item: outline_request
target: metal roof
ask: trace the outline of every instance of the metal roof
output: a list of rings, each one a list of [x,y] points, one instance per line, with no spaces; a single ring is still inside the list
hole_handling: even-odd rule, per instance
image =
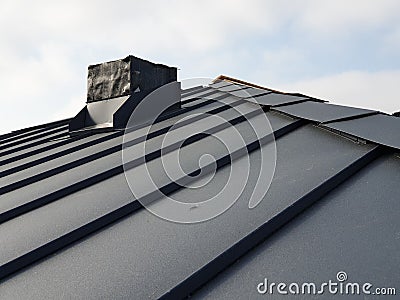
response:
[[[372,111],[334,105],[299,94],[290,94],[219,79],[208,86],[198,86],[182,91],[182,110],[164,117],[151,126],[145,125],[122,131],[116,131],[70,137],[68,133],[68,120],[33,127],[0,136],[0,279],[0,295],[5,298],[161,298],[181,298],[186,296],[220,298],[251,298],[258,295],[255,287],[264,277],[284,281],[327,278],[344,268],[354,279],[377,280],[377,284],[398,285],[399,271],[395,268],[400,262],[397,254],[400,250],[398,200],[400,158],[398,154],[400,118]],[[147,188],[142,176],[145,165],[157,174],[154,178],[164,195],[151,205],[161,205],[168,194],[178,201],[196,203],[217,195],[228,179],[232,169],[241,170],[250,165],[249,177],[242,194],[230,208],[216,218],[193,224],[182,224],[168,221],[151,214],[133,197],[125,172],[132,176],[139,187]],[[259,172],[259,164],[264,155],[276,151],[276,167],[271,184],[261,202],[255,208],[249,209],[249,198],[255,188]],[[216,172],[209,183],[198,188],[184,188],[179,180],[189,180],[203,169],[198,160],[205,152],[214,155]],[[163,169],[163,163],[178,152],[187,175],[175,182]],[[124,169],[121,150],[123,141],[134,150],[128,167]],[[253,126],[266,115],[272,128],[257,128],[264,136],[256,135]],[[234,150],[229,150],[211,135],[231,139]],[[172,140],[164,144],[166,132],[172,133]],[[244,145],[235,140],[236,131],[243,139]],[[211,117],[217,116],[229,123],[220,123]],[[193,134],[197,129],[208,134]],[[145,157],[141,156],[143,146],[147,152]],[[160,191],[149,189],[151,195]],[[184,116],[185,121],[174,124]]]
[[[321,103],[308,101],[296,104],[274,108],[274,110],[296,117],[313,121],[320,123],[326,123],[341,120],[349,119],[353,119],[359,116],[365,116],[375,114],[379,113],[378,112],[370,110],[343,106],[339,105],[335,105],[326,103]]]

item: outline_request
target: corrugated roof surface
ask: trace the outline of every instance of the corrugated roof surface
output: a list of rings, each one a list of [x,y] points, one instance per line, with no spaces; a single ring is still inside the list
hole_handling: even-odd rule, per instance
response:
[[[219,81],[207,87],[195,87],[182,91],[183,110],[154,124],[146,139],[147,126],[130,130],[125,137],[131,148],[134,158],[127,173],[141,186],[144,163],[140,148],[147,147],[146,165],[157,173],[155,179],[164,192],[183,202],[198,202],[216,195],[227,181],[232,168],[241,169],[250,164],[249,180],[237,202],[217,218],[194,224],[179,224],[161,219],[148,212],[133,196],[125,177],[121,152],[124,132],[120,131],[72,137],[68,135],[67,120],[40,126],[0,136],[0,260],[1,296],[7,298],[160,298],[180,298],[194,293],[202,287],[197,295],[215,298],[249,298],[257,295],[256,284],[266,276],[280,280],[299,280],[314,273],[327,278],[346,266],[350,274],[363,279],[373,275],[372,271],[379,267],[379,278],[399,278],[398,271],[388,264],[398,265],[398,259],[386,260],[400,250],[398,211],[395,199],[398,194],[399,157],[392,148],[398,148],[400,119],[370,111],[327,104],[320,100],[297,94],[287,94],[250,87],[243,88],[230,82]],[[175,184],[163,170],[162,160],[179,151],[182,166],[188,174],[200,171],[199,158],[205,153],[213,154],[217,161],[217,172],[208,184],[198,189],[184,188]],[[277,161],[270,188],[258,206],[250,210],[248,201],[258,177],[261,157],[275,151]],[[226,159],[232,154],[209,134],[191,137],[197,128],[222,137],[234,137],[235,129],[244,140],[250,156]],[[268,118],[277,144],[271,143],[271,132],[264,128],[265,139],[257,136],[247,120],[258,122],[265,114]],[[387,247],[358,255],[367,245],[368,239],[373,239],[376,245],[384,244],[383,231],[387,239]],[[163,144],[165,135],[172,128],[175,138],[168,144]],[[213,120],[212,114],[229,121],[226,125]],[[363,272],[362,261],[372,261],[371,268]],[[171,127],[182,117],[188,118],[178,126]],[[163,204],[162,198],[152,205]],[[394,286],[399,282],[386,281]],[[230,267],[240,257],[240,262]]]

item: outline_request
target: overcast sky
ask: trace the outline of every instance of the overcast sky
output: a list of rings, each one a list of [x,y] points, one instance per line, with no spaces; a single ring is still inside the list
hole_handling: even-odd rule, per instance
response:
[[[0,0],[0,114],[2,132],[74,116],[85,105],[87,65],[120,58],[132,54],[153,61],[179,67],[179,79],[198,77],[214,77],[224,74],[272,88],[303,93],[328,100],[333,103],[376,109],[389,113],[400,110],[400,100],[398,94],[400,79],[400,0],[365,1],[353,0],[267,1],[263,0],[227,1],[87,1],[36,1]]]

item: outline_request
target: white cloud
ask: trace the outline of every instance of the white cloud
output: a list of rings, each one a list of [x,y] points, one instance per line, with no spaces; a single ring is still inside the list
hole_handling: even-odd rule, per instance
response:
[[[276,87],[285,91],[299,92],[322,99],[330,101],[331,103],[357,107],[374,109],[388,113],[392,113],[400,110],[400,100],[398,94],[400,78],[400,71],[361,72],[359,71],[351,71],[325,77],[306,80],[292,83],[282,84]]]
[[[341,36],[347,34],[357,36],[357,32],[377,27],[387,29],[384,39],[388,48],[398,44],[396,28],[400,28],[396,15],[400,8],[400,2],[388,0],[376,1],[319,1],[315,0],[293,1],[231,0],[213,1],[209,0],[201,1],[176,0],[166,1],[102,1],[87,0],[54,1],[44,0],[32,1],[2,0],[0,6],[0,106],[1,132],[53,120],[61,116],[71,115],[79,110],[79,98],[83,106],[86,86],[86,65],[122,57],[131,53],[152,60],[181,67],[183,76],[213,76],[221,73],[260,83],[274,84],[294,79],[281,80],[292,70],[295,78],[303,78],[313,61],[306,61],[307,56],[296,47],[289,48],[287,39],[317,36],[322,39],[336,37],[333,43],[339,44]],[[270,46],[276,39],[281,45]],[[321,53],[326,45],[321,42]],[[286,37],[289,31],[293,36]],[[347,98],[354,98],[352,93]]]
[[[386,26],[398,22],[398,12],[400,9],[400,2],[396,0],[385,0],[375,1],[355,0],[351,1],[343,0],[327,1],[313,0],[307,1],[296,1],[298,12],[295,23],[297,25],[304,28],[305,30],[320,34],[342,34],[346,35],[358,31],[367,31],[373,28]]]

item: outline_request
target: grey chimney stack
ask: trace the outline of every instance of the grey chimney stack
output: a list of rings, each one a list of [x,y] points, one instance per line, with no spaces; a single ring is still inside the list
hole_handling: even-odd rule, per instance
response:
[[[87,91],[87,104],[70,123],[70,132],[73,134],[84,131],[93,130],[101,131],[117,129],[123,129],[127,124],[129,118],[135,108],[146,96],[162,87],[163,90],[157,92],[163,96],[158,96],[160,100],[169,105],[170,109],[165,113],[180,109],[180,84],[177,80],[177,68],[151,62],[132,56],[127,56],[126,58],[94,65],[88,66]],[[152,119],[152,112],[146,112],[145,115],[137,118],[137,124],[145,123],[147,119]]]
[[[136,92],[147,91],[151,91],[156,89],[163,85],[177,80],[177,68],[159,64],[152,63],[133,56],[129,56],[124,59],[88,66],[87,101],[90,102],[108,99],[123,96],[130,95]]]

